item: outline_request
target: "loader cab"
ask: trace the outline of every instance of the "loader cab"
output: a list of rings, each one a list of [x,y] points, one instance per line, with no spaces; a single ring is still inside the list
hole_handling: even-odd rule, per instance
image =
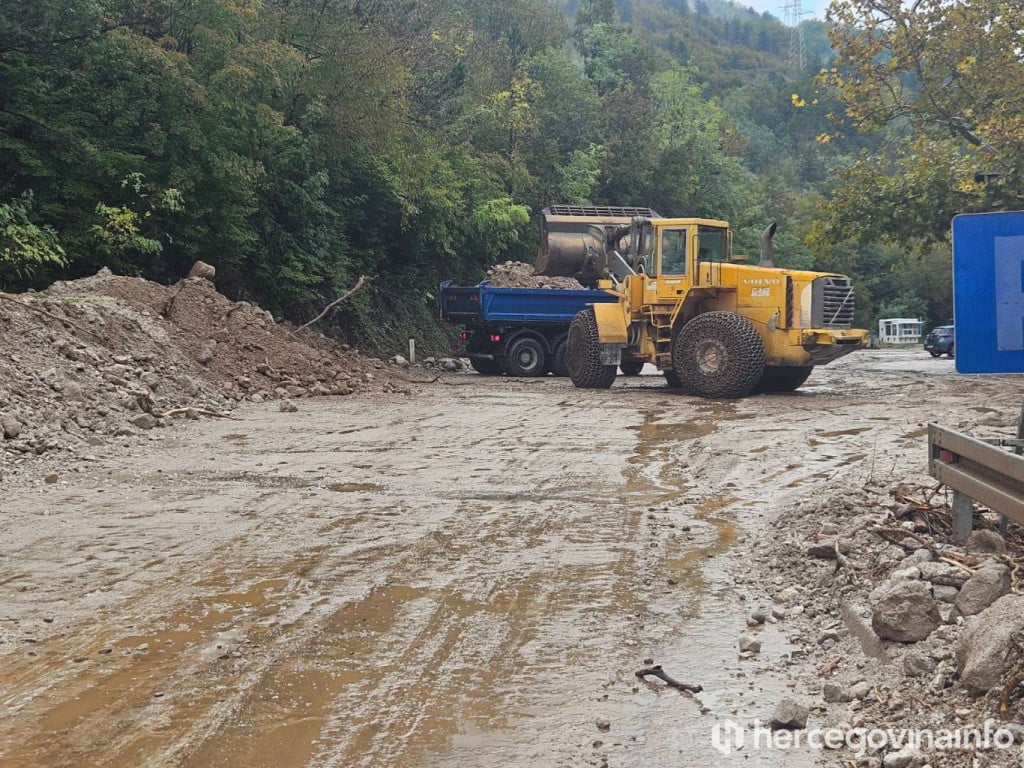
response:
[[[731,261],[731,231],[725,227],[706,225],[698,225],[698,261],[718,262],[719,263]]]

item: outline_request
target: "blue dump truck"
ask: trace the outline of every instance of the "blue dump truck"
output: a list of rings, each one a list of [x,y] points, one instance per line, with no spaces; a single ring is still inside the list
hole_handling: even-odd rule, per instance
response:
[[[537,288],[494,288],[486,281],[474,286],[458,287],[447,281],[440,285],[440,314],[444,321],[465,326],[460,335],[465,347],[459,353],[468,357],[473,368],[481,374],[525,377],[540,376],[550,372],[557,376],[568,376],[565,357],[568,329],[574,317],[589,305],[601,303],[617,303],[618,294],[605,290]],[[644,362],[624,359],[620,367],[625,375],[637,375]]]

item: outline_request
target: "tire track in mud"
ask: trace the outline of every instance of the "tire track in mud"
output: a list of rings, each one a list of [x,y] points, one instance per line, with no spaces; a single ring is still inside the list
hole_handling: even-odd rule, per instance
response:
[[[246,706],[251,702],[267,703],[267,696],[261,697],[264,692],[288,690],[287,681],[298,679],[300,675],[288,673],[289,664],[296,667],[296,658],[323,659],[324,649],[344,648],[340,641],[341,627],[351,631],[351,624],[365,618],[364,614],[379,596],[397,588],[381,585],[360,601],[346,602],[344,598],[338,598],[346,608],[335,606],[305,613],[315,613],[317,626],[312,631],[295,626],[277,636],[288,646],[284,654],[269,653],[267,658],[257,663],[258,669],[251,672],[241,680],[221,680],[207,669],[179,668],[170,663],[167,670],[161,670],[161,665],[151,665],[145,678],[147,685],[169,691],[179,687],[178,682],[201,673],[206,678],[204,687],[216,689],[219,684],[230,692],[233,683],[239,693],[227,694],[227,700],[210,706],[204,715],[201,695],[180,711],[153,713],[154,705],[146,703],[144,696],[134,696],[135,689],[128,686],[125,675],[132,675],[130,663],[125,674],[113,673],[91,689],[82,684],[87,704],[71,703],[80,701],[82,697],[73,695],[70,700],[39,712],[45,724],[52,726],[43,736],[16,752],[6,755],[16,762],[26,760],[32,765],[37,757],[53,764],[71,764],[97,757],[96,764],[160,764],[165,761],[174,762],[196,760],[198,764],[251,764],[243,754],[233,753],[223,737],[246,729],[237,729],[238,720],[245,720]],[[560,527],[552,518],[564,512],[560,507],[565,501],[556,498],[548,504],[549,508],[545,514],[538,515],[536,506],[531,509],[532,521],[527,527],[503,509],[494,510],[491,516],[496,523],[480,528],[480,520],[475,520],[480,534],[456,548],[457,535],[447,535],[443,530],[420,539],[413,547],[395,545],[392,552],[380,548],[358,551],[347,559],[359,561],[356,567],[347,569],[358,575],[361,582],[365,582],[365,574],[362,569],[370,559],[385,565],[381,571],[389,577],[411,582],[414,576],[422,575],[424,562],[440,562],[444,553],[457,564],[460,552],[477,551],[488,537],[507,541],[518,535],[524,542],[518,549],[527,552],[547,544],[548,548],[558,549],[557,532]],[[495,606],[488,609],[491,614],[524,609],[516,604],[538,604],[537,614],[558,613],[557,608],[551,605],[548,592],[529,582],[515,584],[522,579],[506,580],[510,585],[492,587],[486,599]],[[472,604],[466,600],[458,601],[448,596],[445,610],[434,610],[416,637],[435,638],[443,627],[473,626],[473,616],[467,616],[465,605]],[[289,754],[294,752],[295,736],[309,735],[320,730],[309,725],[316,717],[304,716],[291,728],[285,728],[284,740],[275,739],[271,730],[267,739],[258,740],[257,763],[275,752],[266,750],[267,742],[290,743]],[[432,640],[412,643],[399,659],[430,671],[431,650],[437,644]],[[349,564],[345,559],[334,558],[331,563],[318,563],[321,573],[311,572],[313,579],[320,585],[344,572]],[[182,721],[193,723],[192,732],[172,743],[167,739],[153,735],[151,725],[154,720],[162,722],[165,730],[181,733]],[[146,609],[154,606],[150,605],[139,609],[151,626],[174,625],[177,615]],[[242,626],[236,621],[231,625],[263,649],[274,644],[273,631],[265,637],[258,637],[257,628]],[[531,455],[518,465],[514,462],[509,463],[515,470],[536,474],[532,467],[538,459]],[[186,586],[168,584],[158,598],[167,601],[168,596],[189,590]],[[217,553],[237,563],[245,561],[245,547],[239,544],[239,551]],[[429,593],[419,596],[414,590],[398,602],[421,605]],[[536,641],[527,627],[522,633],[522,638],[513,643],[516,648]],[[147,738],[110,739],[115,732],[137,734],[149,730]],[[258,711],[267,713],[269,721],[281,723],[272,706],[255,706]],[[439,681],[449,678],[443,659],[435,668],[446,673],[438,676]],[[402,638],[409,634],[407,626],[400,625],[395,636]],[[166,710],[175,697],[161,697],[160,705]],[[264,764],[305,764],[299,761],[282,762],[276,758]],[[235,472],[228,478],[233,482],[249,479]],[[96,719],[110,724],[109,728],[96,730]],[[339,679],[333,676],[329,678],[312,665],[322,681]],[[294,669],[308,680],[310,669]],[[451,637],[440,645],[451,646],[459,637]],[[522,440],[518,438],[511,446],[520,452]],[[480,575],[471,569],[467,576],[474,580]],[[480,503],[493,505],[495,500],[484,498]],[[340,679],[351,690],[351,683],[342,675]],[[238,741],[243,744],[249,740],[248,735],[243,735]],[[471,514],[477,510],[462,510],[462,517]],[[289,573],[292,569],[287,566],[279,569],[281,573]],[[521,561],[514,564],[515,570],[527,564]],[[109,696],[99,691],[115,691],[116,696]],[[294,710],[284,706],[286,710],[302,712],[302,706]],[[334,704],[338,703],[323,697],[324,702]],[[309,699],[310,688],[302,692]],[[516,656],[498,653],[495,657]],[[307,708],[313,702],[307,701],[302,704]],[[358,587],[365,592],[365,584],[361,583]],[[487,683],[488,696],[493,687]],[[324,599],[330,602],[331,596],[325,594]],[[461,521],[457,528],[461,528],[465,521]],[[313,685],[312,690],[323,686]],[[599,493],[601,499],[607,494]],[[457,606],[453,613],[451,605]],[[296,753],[301,757],[302,749]]]
[[[709,718],[727,712],[758,714],[732,647],[743,609],[716,556],[777,518],[786,501],[858,476],[892,472],[880,458],[892,444],[916,440],[929,382],[914,379],[880,406],[871,376],[847,371],[813,378],[807,393],[711,404],[645,385],[584,394],[553,378],[530,385],[468,378],[456,388],[435,388],[396,403],[324,402],[287,416],[255,408],[244,423],[196,425],[141,459],[135,482],[146,494],[132,493],[127,480],[104,494],[103,506],[88,504],[90,485],[67,489],[65,501],[96,527],[62,539],[61,525],[41,517],[36,557],[69,564],[72,603],[99,585],[110,593],[31,645],[36,658],[0,647],[0,761],[6,765],[231,766],[480,766],[687,765],[707,760]],[[649,654],[681,678],[708,686],[698,700],[634,680],[631,672]],[[62,579],[39,564],[22,563],[0,596],[16,595],[18,572],[55,595]],[[104,576],[90,580],[86,556],[94,545],[110,549]],[[612,723],[610,736],[595,731],[598,718]],[[146,532],[143,547],[132,541],[133,531]],[[34,520],[25,504],[18,520]]]

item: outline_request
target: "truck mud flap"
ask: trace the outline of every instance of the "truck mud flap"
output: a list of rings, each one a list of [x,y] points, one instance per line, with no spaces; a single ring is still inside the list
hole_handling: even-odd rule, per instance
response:
[[[599,355],[601,364],[610,366],[613,365],[618,366],[621,362],[621,353],[624,346],[617,344],[599,344]]]

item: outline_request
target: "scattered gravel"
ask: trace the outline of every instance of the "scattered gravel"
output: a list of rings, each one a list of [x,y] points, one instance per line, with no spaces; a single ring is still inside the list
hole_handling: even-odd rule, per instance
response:
[[[1024,718],[1024,567],[1024,532],[1012,525],[1005,539],[994,528],[998,517],[986,512],[976,515],[977,532],[965,546],[953,544],[947,499],[926,488],[889,488],[868,483],[858,494],[808,501],[783,517],[774,537],[753,544],[754,568],[735,574],[736,582],[752,590],[754,600],[774,603],[769,616],[780,623],[796,650],[783,662],[793,670],[798,684],[795,692],[810,698],[811,728],[956,729],[1014,726]],[[848,766],[909,765],[954,766],[971,765],[961,750],[923,748],[923,752],[879,749],[858,756],[842,750],[824,755],[827,761]],[[978,754],[975,766],[1019,766],[1019,746]],[[788,714],[796,702],[784,700],[773,718],[779,727],[790,727]],[[745,624],[756,637],[761,611]],[[749,643],[750,635],[742,635],[739,643]]]

